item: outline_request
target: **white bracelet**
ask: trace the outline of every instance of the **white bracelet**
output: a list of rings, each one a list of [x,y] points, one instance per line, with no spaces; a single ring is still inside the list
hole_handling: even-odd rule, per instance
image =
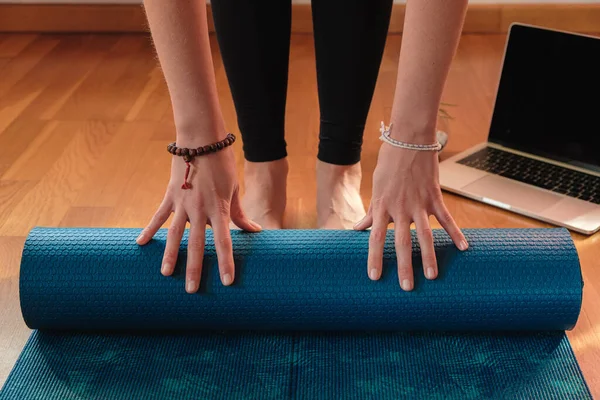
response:
[[[438,140],[436,143],[427,145],[417,144],[408,143],[396,140],[390,137],[390,133],[392,126],[392,124],[387,128],[382,120],[380,129],[381,135],[379,139],[395,147],[412,150],[423,151],[441,151],[442,146]]]

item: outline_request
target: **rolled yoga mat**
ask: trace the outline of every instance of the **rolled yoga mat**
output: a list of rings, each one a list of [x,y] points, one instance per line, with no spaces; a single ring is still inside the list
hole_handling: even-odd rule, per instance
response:
[[[580,313],[583,282],[577,253],[567,229],[513,229],[463,230],[471,246],[467,252],[458,251],[444,231],[434,231],[439,277],[433,281],[424,280],[418,243],[413,236],[415,290],[406,293],[399,288],[392,231],[388,235],[384,253],[384,273],[378,282],[367,278],[368,232],[299,230],[265,231],[254,234],[232,231],[236,276],[233,287],[221,286],[212,235],[208,230],[202,282],[199,293],[191,295],[184,292],[187,233],[182,243],[175,276],[163,277],[159,271],[167,233],[162,229],[148,245],[140,247],[134,243],[139,229],[34,228],[25,243],[20,274],[20,299],[26,325],[35,329],[1,391],[0,399],[399,399],[484,399],[585,399],[591,397],[564,331],[573,328]]]

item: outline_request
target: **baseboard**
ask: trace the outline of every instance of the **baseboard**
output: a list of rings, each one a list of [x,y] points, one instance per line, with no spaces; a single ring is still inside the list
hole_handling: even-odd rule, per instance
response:
[[[88,4],[0,4],[0,32],[49,32],[54,33],[65,32],[147,32],[146,19],[141,5],[129,4],[116,5]],[[543,3],[518,5],[508,4],[475,4],[469,5],[463,33],[505,33],[512,22],[519,22],[533,24],[563,30],[594,33],[600,31],[600,4],[570,4]],[[292,31],[296,33],[312,33],[312,24],[310,4],[294,4]],[[390,25],[390,33],[402,33],[405,8],[404,4],[395,4]],[[212,32],[213,28],[211,19],[209,26]]]
[[[143,10],[140,5],[123,4],[115,5],[85,4],[0,4],[0,32],[42,32],[46,33],[65,32],[133,32],[147,31],[146,18]]]

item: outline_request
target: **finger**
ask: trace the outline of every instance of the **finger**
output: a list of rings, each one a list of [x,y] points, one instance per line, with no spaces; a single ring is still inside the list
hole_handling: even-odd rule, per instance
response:
[[[170,276],[174,271],[178,256],[182,237],[185,229],[187,218],[186,214],[182,211],[176,211],[174,217],[167,234],[167,240],[162,263],[161,273],[166,276]]]
[[[373,218],[371,208],[371,206],[368,211],[366,216],[355,224],[353,228],[355,230],[365,230],[372,226],[373,224]]]
[[[156,233],[167,220],[172,212],[172,206],[170,202],[163,201],[149,223],[142,231],[138,237],[137,236],[136,243],[139,245],[144,245],[149,242]]]
[[[468,242],[444,204],[442,202],[436,209],[435,215],[437,219],[442,226],[450,236],[454,243],[460,250],[464,251],[468,249]]]
[[[222,216],[211,219],[213,230],[214,241],[218,259],[218,263],[222,282],[226,287],[233,283],[235,275],[235,269],[233,257],[232,242],[227,217],[223,215]]]
[[[412,264],[412,241],[410,227],[410,221],[400,219],[396,219],[394,223],[395,233],[395,245],[398,268],[398,275],[401,288],[406,291],[411,291],[414,286],[414,280]]]
[[[415,219],[418,240],[420,245],[423,268],[424,273],[427,279],[434,279],[437,277],[438,271],[437,263],[434,246],[433,234],[430,225],[428,215],[425,213],[418,215]]]
[[[260,225],[253,221],[248,218],[243,210],[239,197],[239,192],[237,191],[233,194],[231,208],[231,219],[234,224],[239,228],[251,232],[259,232],[262,228]]]
[[[197,218],[190,224],[190,228],[188,240],[188,250],[186,270],[186,291],[189,293],[194,293],[198,290],[200,282],[204,255],[206,222],[205,218]]]
[[[389,222],[389,217],[386,213],[382,213],[373,219],[372,230],[371,228],[369,239],[368,262],[368,275],[371,280],[376,280],[380,279],[382,273],[383,253],[387,231],[387,226]]]

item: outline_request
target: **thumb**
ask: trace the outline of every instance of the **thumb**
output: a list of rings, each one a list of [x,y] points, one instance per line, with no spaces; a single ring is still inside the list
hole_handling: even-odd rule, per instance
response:
[[[232,222],[238,227],[243,230],[251,232],[257,232],[262,230],[261,226],[248,218],[242,208],[241,203],[239,196],[239,191],[237,188],[234,193],[232,198],[230,214]]]
[[[353,228],[355,230],[365,230],[372,226],[373,222],[372,211],[371,213],[371,208],[369,208],[367,215],[362,219],[355,224]]]

